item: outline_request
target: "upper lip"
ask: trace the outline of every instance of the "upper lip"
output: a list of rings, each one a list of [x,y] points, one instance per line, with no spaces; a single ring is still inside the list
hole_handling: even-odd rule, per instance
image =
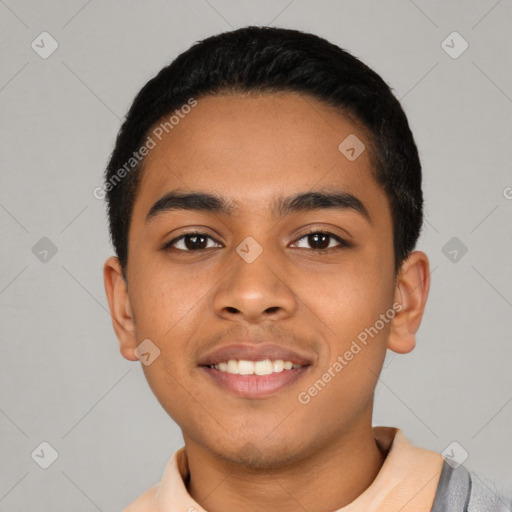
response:
[[[257,344],[243,343],[232,344],[221,347],[203,356],[199,362],[199,366],[213,365],[231,360],[241,360],[258,361],[267,359],[272,360],[282,360],[287,361],[304,366],[312,364],[310,359],[292,350],[279,345],[261,342]]]

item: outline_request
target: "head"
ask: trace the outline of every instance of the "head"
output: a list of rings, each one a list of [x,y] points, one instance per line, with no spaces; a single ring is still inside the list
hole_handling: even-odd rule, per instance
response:
[[[112,240],[116,255],[104,264],[105,284],[114,326],[124,358],[138,360],[136,349],[146,339],[161,352],[143,368],[149,384],[165,410],[182,428],[185,440],[232,461],[254,461],[256,449],[262,466],[304,457],[341,433],[371,422],[373,394],[387,348],[403,354],[413,349],[429,288],[428,260],[422,252],[413,251],[422,225],[421,167],[416,146],[404,111],[384,81],[360,60],[320,37],[294,30],[263,27],[248,27],[201,40],[160,71],[138,93],[121,128],[105,174],[105,187]],[[242,340],[254,346],[272,343],[293,350],[306,361],[300,377],[278,391],[257,397],[243,396],[221,387],[203,365],[214,350]]]

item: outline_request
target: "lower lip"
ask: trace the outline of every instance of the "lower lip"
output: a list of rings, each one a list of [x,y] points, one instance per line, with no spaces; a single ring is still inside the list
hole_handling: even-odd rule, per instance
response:
[[[309,366],[301,366],[303,367],[273,373],[268,375],[245,375],[233,374],[225,372],[208,367],[201,367],[217,384],[241,397],[254,398],[263,397],[271,395],[294,383],[304,375]]]

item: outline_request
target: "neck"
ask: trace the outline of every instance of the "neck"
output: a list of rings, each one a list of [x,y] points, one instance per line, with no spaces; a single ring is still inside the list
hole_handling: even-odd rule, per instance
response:
[[[332,439],[320,449],[315,448],[312,453],[294,460],[291,464],[273,468],[260,469],[248,468],[216,456],[193,442],[184,434],[185,443],[190,472],[188,491],[194,500],[209,512],[223,512],[227,510],[236,510],[240,512],[254,512],[262,510],[278,510],[282,512],[305,510],[312,512],[332,512],[349,504],[365,491],[375,479],[381,468],[385,458],[374,438],[371,423],[366,429],[357,428],[345,433],[334,441]]]

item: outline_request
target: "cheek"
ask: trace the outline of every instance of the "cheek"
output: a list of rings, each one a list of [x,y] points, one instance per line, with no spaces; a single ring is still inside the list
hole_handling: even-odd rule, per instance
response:
[[[141,269],[134,273],[133,279],[130,283],[130,299],[135,317],[136,329],[139,334],[146,337],[165,340],[169,336],[183,329],[196,318],[208,297],[208,292],[212,286],[211,282],[188,271],[184,272],[178,265],[173,269],[166,265],[138,267]]]
[[[189,374],[193,364],[190,352],[190,341],[194,336],[203,321],[204,315],[205,301],[209,300],[212,284],[204,279],[197,279],[189,272],[157,266],[141,266],[129,283],[130,299],[134,315],[136,336],[138,343],[145,339],[151,340],[161,352],[158,358],[150,365],[143,367],[148,382],[159,399],[182,400],[179,383],[191,378]]]
[[[344,365],[344,364],[326,366],[320,374],[308,384],[309,386],[302,390],[298,398],[303,409],[303,415],[308,418],[304,423],[311,432],[323,432],[325,436],[330,431],[334,433],[343,425],[348,425],[356,418],[360,418],[362,414],[370,412],[373,397],[379,371],[377,358],[373,357],[367,358],[372,348],[366,348],[366,353],[362,352]]]
[[[331,267],[328,272],[310,272],[294,273],[291,283],[295,283],[292,287],[299,298],[327,327],[326,332],[328,336],[338,339],[342,342],[356,335],[366,327],[373,325],[380,315],[385,312],[392,304],[394,285],[392,274],[385,265],[381,267],[373,256],[361,254],[361,257],[355,257],[343,264]]]
[[[384,300],[378,297],[362,294],[332,296],[330,300],[338,299],[337,306],[326,320],[331,328],[326,343],[327,350],[314,376],[301,390],[303,394],[297,397],[301,404],[306,407],[313,422],[317,418],[322,420],[311,426],[315,428],[337,428],[340,423],[345,423],[369,408],[385,356],[391,316],[384,318],[388,321],[381,320],[381,314],[393,313],[392,307]]]
[[[177,351],[173,350],[164,353],[149,366],[142,366],[148,384],[157,400],[169,416],[184,430],[188,432],[200,432],[205,421],[204,414],[208,413],[209,407],[205,407],[209,402],[205,401],[190,384],[193,380],[184,372],[188,372],[179,361],[176,361],[173,355]]]
[[[316,275],[313,280],[310,274],[297,279],[299,289],[307,306],[305,311],[314,313],[313,319],[324,336],[326,349],[321,359],[320,376],[330,369],[336,378],[327,373],[325,378],[330,379],[328,387],[335,390],[350,401],[352,396],[358,394],[371,396],[385,356],[391,318],[394,312],[392,308],[393,296],[393,278],[386,266],[380,267],[372,253],[362,255],[326,275]],[[345,395],[346,389],[356,389],[349,397]],[[333,365],[337,360],[339,363],[335,369]],[[389,317],[382,318],[387,312]]]

